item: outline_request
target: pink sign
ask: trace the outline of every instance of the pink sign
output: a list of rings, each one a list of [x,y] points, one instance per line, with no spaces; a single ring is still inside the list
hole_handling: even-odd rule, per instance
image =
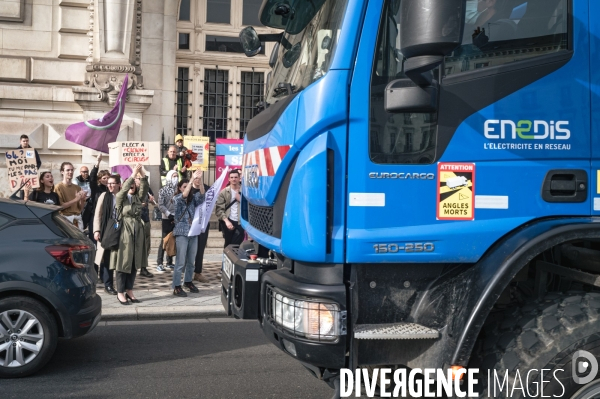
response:
[[[227,165],[230,169],[241,169],[243,152],[243,139],[216,139],[216,177],[218,178]],[[228,178],[224,178],[222,189],[228,184]]]

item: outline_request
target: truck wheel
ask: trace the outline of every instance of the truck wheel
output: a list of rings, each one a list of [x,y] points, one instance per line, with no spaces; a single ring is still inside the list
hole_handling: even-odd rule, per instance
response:
[[[55,351],[58,333],[55,319],[44,305],[34,299],[27,297],[18,296],[0,299],[0,378],[9,378],[24,377],[35,373],[47,363]]]
[[[520,308],[516,307],[490,315],[475,346],[474,352],[469,368],[480,368],[479,381],[483,397],[509,398],[540,397],[548,395],[559,398],[575,398],[582,399],[600,396],[600,372],[589,382],[578,384],[573,379],[573,364],[579,357],[574,358],[575,352],[582,350],[590,353],[596,360],[600,359],[600,293],[570,292],[566,294],[553,293],[548,295],[541,301],[533,301]],[[576,361],[576,366],[592,365],[583,371],[576,372],[579,377],[590,377],[593,362]],[[502,391],[497,383],[494,393],[494,374],[498,375],[498,381],[503,381],[508,371],[507,383]],[[595,396],[589,396],[590,391],[595,391]],[[542,375],[545,383],[539,383]],[[523,389],[512,389],[522,385]],[[542,368],[546,371],[541,375]]]

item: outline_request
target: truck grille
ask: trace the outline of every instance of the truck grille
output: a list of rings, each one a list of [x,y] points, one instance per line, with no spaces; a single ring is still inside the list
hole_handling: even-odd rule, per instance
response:
[[[273,207],[266,207],[258,206],[248,203],[248,221],[250,225],[262,232],[271,236],[273,236]]]

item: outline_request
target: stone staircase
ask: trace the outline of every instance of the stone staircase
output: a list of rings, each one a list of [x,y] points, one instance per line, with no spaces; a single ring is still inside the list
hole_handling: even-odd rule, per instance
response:
[[[218,231],[216,219],[213,215],[209,224],[209,236],[204,254],[204,262],[221,262],[224,244],[224,240],[220,231]],[[150,259],[155,262],[158,251],[158,247],[161,243],[162,239],[162,222],[153,220],[151,223],[151,240]]]

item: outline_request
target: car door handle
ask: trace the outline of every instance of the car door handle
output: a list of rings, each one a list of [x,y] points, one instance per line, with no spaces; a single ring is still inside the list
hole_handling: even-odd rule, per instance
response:
[[[587,199],[588,176],[586,170],[572,169],[566,169],[562,170],[550,170],[546,175],[543,183],[542,192],[542,197],[546,202],[559,203],[574,203],[585,202]]]

